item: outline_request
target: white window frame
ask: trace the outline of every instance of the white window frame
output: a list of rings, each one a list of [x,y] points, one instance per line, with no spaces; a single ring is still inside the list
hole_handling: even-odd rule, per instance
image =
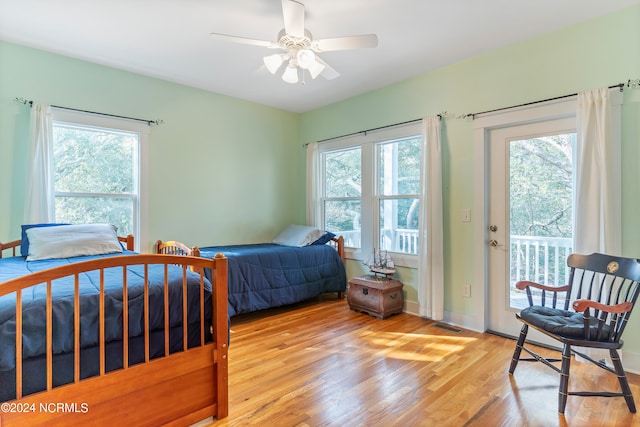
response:
[[[320,183],[317,187],[319,192],[317,196],[321,220],[321,224],[325,225],[324,210],[324,196],[325,176],[323,156],[325,153],[357,147],[361,147],[361,165],[362,169],[361,196],[361,248],[345,248],[345,253],[347,258],[365,262],[371,255],[374,249],[378,247],[379,237],[379,204],[381,199],[405,197],[401,196],[386,197],[379,194],[377,186],[377,152],[376,148],[378,144],[411,137],[422,137],[422,121],[410,123],[358,134],[320,143],[318,147],[318,153],[321,166]],[[393,252],[391,255],[396,266],[418,268],[418,261],[419,255],[397,253]],[[420,210],[425,209],[425,201],[420,199]]]
[[[148,167],[147,163],[148,155],[148,141],[150,129],[148,124],[139,121],[71,110],[52,107],[52,115],[53,125],[62,124],[107,130],[108,131],[137,133],[139,142],[137,164],[138,173],[135,179],[135,194],[125,195],[133,198],[134,202],[133,232],[136,251],[140,251],[141,242],[147,242],[148,232],[146,223],[141,220],[148,217],[148,206],[146,202],[148,193],[147,186]],[[53,197],[66,194],[55,192]],[[91,194],[95,196],[100,194]]]

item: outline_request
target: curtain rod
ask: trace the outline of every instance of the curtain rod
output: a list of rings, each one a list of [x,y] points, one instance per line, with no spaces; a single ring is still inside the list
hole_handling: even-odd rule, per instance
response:
[[[540,103],[562,99],[571,97],[579,95],[577,93],[572,93],[574,94],[569,94],[551,98],[525,103],[507,107],[502,107],[500,108],[462,115],[461,117],[471,117],[473,120],[478,115],[495,112],[526,106],[533,105]],[[625,83],[620,83],[607,87],[610,89],[618,88],[622,93]],[[629,80],[627,84],[630,88],[633,83],[633,80]]]
[[[360,134],[364,134],[365,135],[369,132],[375,131],[397,126],[414,123],[421,121],[423,119],[414,119],[406,121],[387,125],[360,131],[329,138],[317,141],[319,143],[331,141],[337,139],[343,138]],[[437,115],[441,120],[448,113],[445,111],[443,112]],[[308,147],[308,143],[303,145]]]
[[[110,117],[117,118],[125,119],[147,123],[149,126],[153,124],[158,125],[163,124],[165,120],[155,120],[143,119],[111,114],[98,112],[67,107],[55,105],[51,105],[51,107],[55,108],[68,110],[73,111],[93,114]],[[34,101],[16,97],[15,101],[26,105],[27,103],[31,108]]]

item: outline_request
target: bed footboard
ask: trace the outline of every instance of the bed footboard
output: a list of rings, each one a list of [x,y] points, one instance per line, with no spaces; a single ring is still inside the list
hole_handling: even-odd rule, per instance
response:
[[[0,416],[0,426],[57,424],[114,425],[119,420],[135,425],[191,424],[208,417],[225,418],[228,414],[228,346],[227,259],[221,255],[208,259],[189,256],[161,255],[142,255],[115,256],[71,264],[35,273],[0,283],[0,298],[15,298],[15,342],[9,346],[15,349],[15,399],[4,402]],[[29,327],[23,315],[28,308],[26,299],[36,291],[46,293],[45,323],[46,355],[46,390],[23,396],[23,360]],[[62,283],[67,287],[71,282],[73,315],[72,340],[73,382],[55,387],[54,339],[58,334],[53,332],[55,304],[51,290]],[[99,375],[81,379],[81,346],[87,331],[80,310],[87,303],[80,291],[80,284],[88,273],[99,276],[98,320]],[[113,276],[114,271],[121,271],[122,283],[121,299],[130,303],[121,305],[121,365],[116,369],[107,370],[105,335],[110,326],[105,325],[111,305],[105,303],[105,289],[110,287],[104,278]],[[135,275],[142,284],[144,333],[136,338],[143,349],[142,362],[129,362],[133,340],[129,335],[138,309],[129,309],[134,288],[129,282]],[[159,292],[164,303],[160,316],[164,323],[159,336],[164,336],[163,355],[152,355],[150,326],[150,296],[151,292]],[[199,292],[199,309],[186,306]],[[211,283],[199,272],[209,268],[213,273]],[[159,291],[151,285],[162,274]],[[179,326],[171,324],[177,315]],[[205,305],[209,291],[211,302]],[[137,274],[129,272],[134,267]],[[177,284],[172,283],[177,275]],[[174,348],[177,340],[179,348]]]

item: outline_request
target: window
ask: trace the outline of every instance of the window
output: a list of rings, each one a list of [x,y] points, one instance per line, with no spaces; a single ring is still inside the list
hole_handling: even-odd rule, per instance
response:
[[[324,217],[324,228],[344,236],[346,247],[361,248],[361,213],[362,179],[361,147],[346,149],[323,153],[323,163],[325,176],[324,207],[323,211]]]
[[[366,260],[374,250],[388,251],[397,265],[417,267],[420,179],[420,159],[421,141],[420,122],[407,126],[396,127],[321,144],[319,149],[322,178],[320,202],[324,228],[344,237],[346,246],[353,258]]]
[[[88,114],[54,110],[53,115],[53,173],[56,222],[83,223],[108,223],[116,226],[119,235],[134,234],[137,244],[141,236],[140,224],[140,189],[141,165],[140,158],[142,143],[146,136],[147,126],[143,124],[133,123],[129,120],[106,118]]]
[[[418,251],[418,231],[420,175],[420,137],[413,136],[397,140],[377,144],[377,171],[378,189],[377,196],[379,208],[378,224],[379,240],[378,248],[391,252],[411,254],[417,255]]]

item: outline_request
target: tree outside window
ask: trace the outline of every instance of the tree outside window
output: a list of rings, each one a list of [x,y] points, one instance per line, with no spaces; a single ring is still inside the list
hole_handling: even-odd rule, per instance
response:
[[[54,122],[53,129],[55,212],[57,222],[80,223],[108,223],[116,226],[120,235],[137,234],[138,191],[138,165],[139,137],[137,133],[84,126],[59,122]]]

